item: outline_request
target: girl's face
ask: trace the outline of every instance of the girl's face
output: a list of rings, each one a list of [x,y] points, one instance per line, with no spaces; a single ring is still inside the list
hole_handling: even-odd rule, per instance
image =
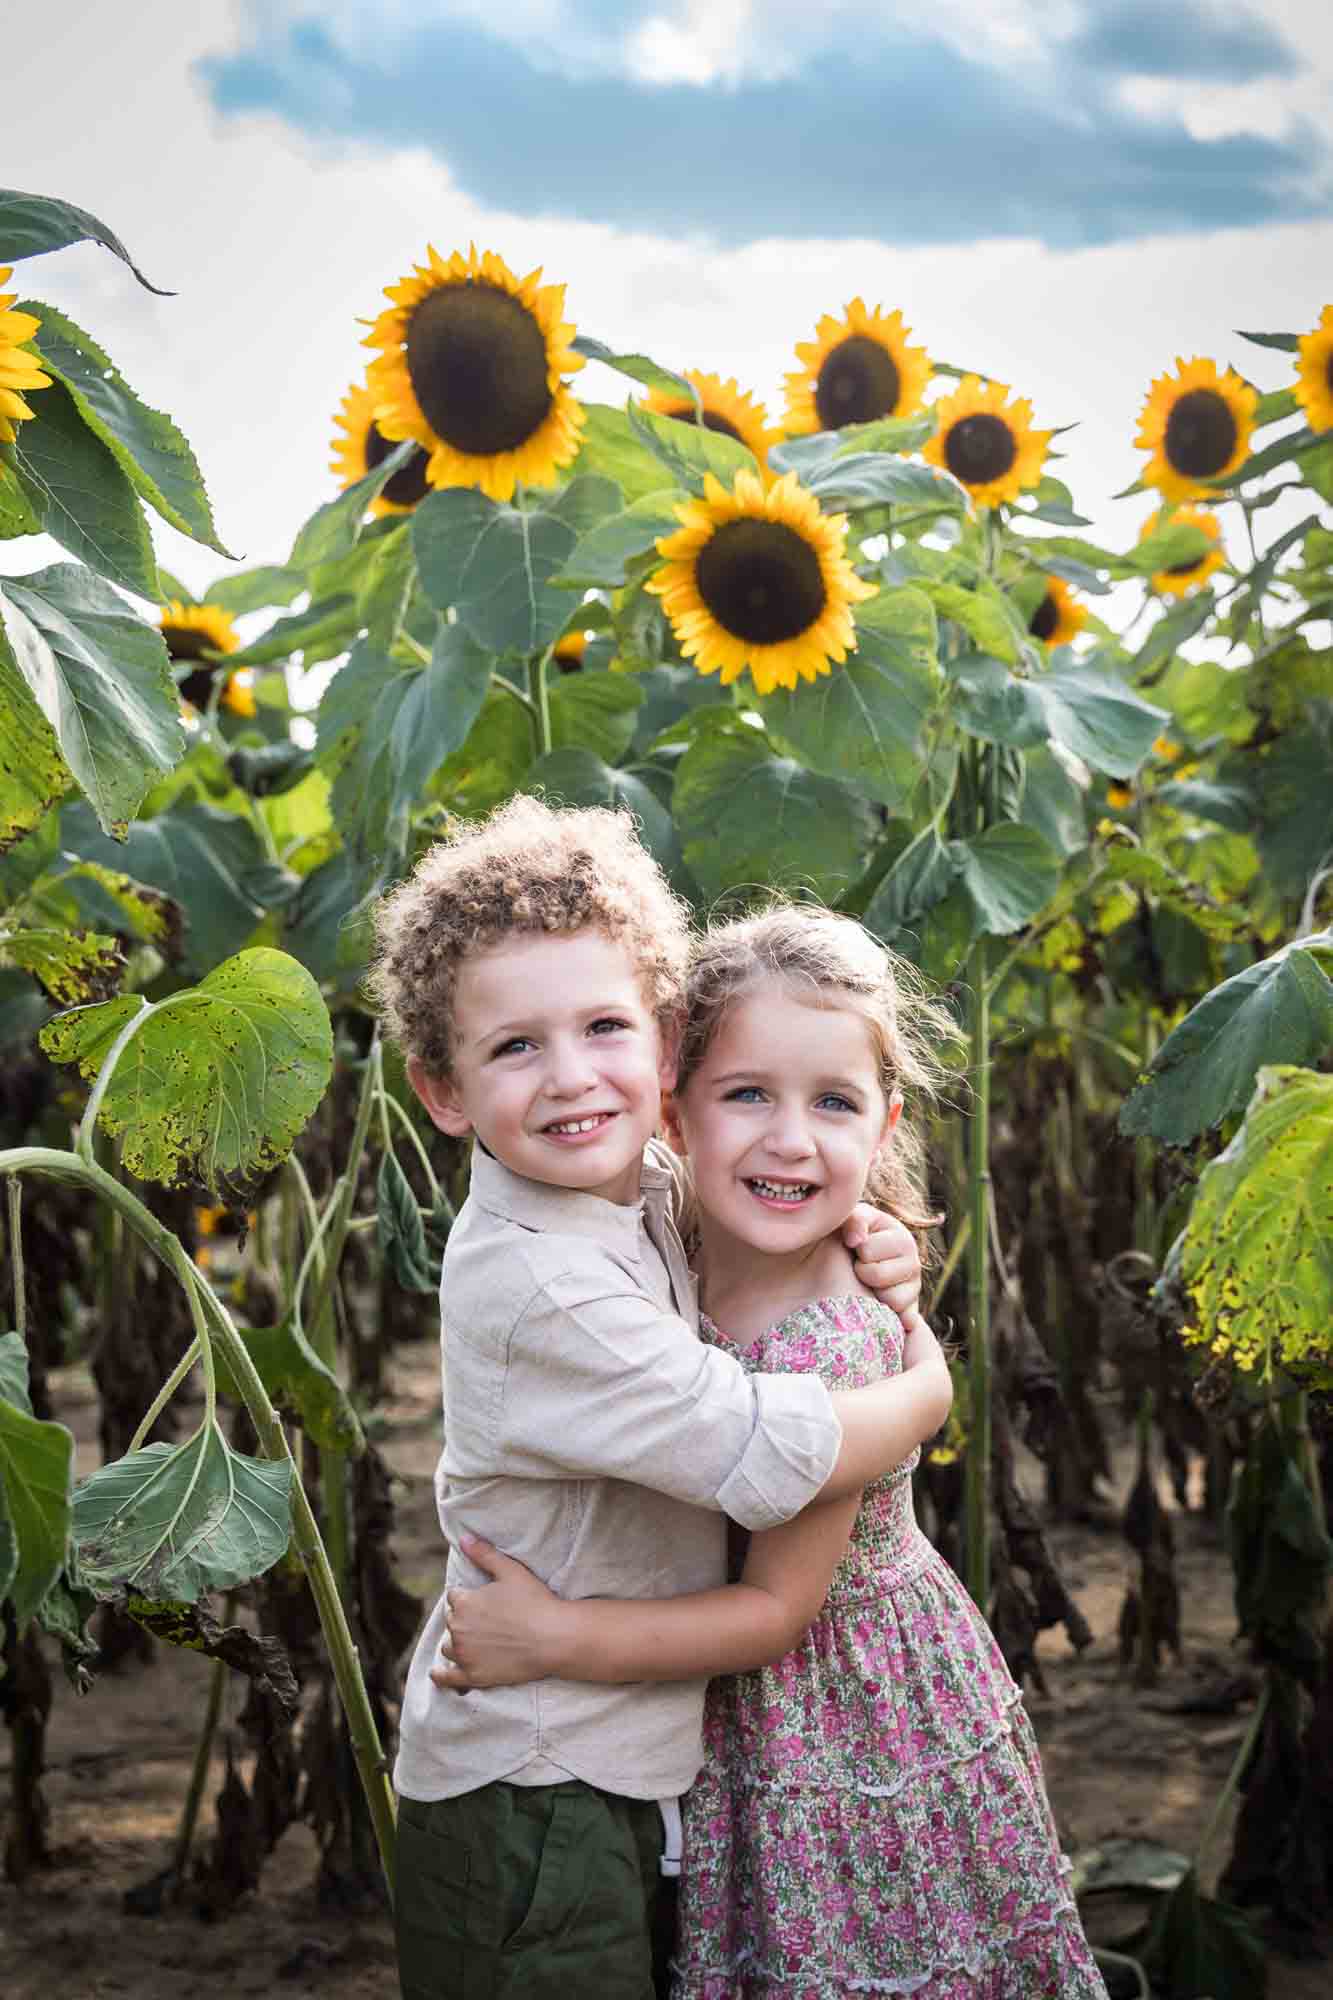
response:
[[[900,1098],[885,1102],[869,1023],[852,1005],[806,1003],[777,980],[749,989],[727,1009],[703,1060],[675,1101],[673,1117],[692,1168],[700,1208],[710,1223],[751,1248],[777,1254],[800,1250],[838,1230],[861,1198],[873,1156],[887,1143],[902,1107]]]

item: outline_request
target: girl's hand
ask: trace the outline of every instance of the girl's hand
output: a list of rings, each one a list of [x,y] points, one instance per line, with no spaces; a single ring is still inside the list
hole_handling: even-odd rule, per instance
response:
[[[483,1539],[463,1533],[459,1544],[471,1562],[495,1579],[490,1585],[474,1589],[456,1588],[445,1593],[449,1621],[439,1648],[442,1663],[430,1669],[430,1679],[439,1688],[464,1693],[472,1689],[523,1684],[556,1672],[566,1606],[525,1565],[500,1553]]]
[[[867,1203],[859,1203],[842,1229],[842,1240],[855,1259],[855,1274],[859,1282],[875,1294],[905,1321],[915,1311],[921,1295],[921,1266],[917,1242],[903,1223]]]

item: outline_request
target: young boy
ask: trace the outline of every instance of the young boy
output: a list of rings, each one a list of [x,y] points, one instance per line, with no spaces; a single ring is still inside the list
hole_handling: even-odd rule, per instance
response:
[[[695,1292],[671,1213],[672,1173],[651,1141],[674,1070],[674,1042],[687,953],[687,915],[624,816],[599,809],[560,811],[521,797],[431,853],[380,908],[373,990],[406,1055],[410,1083],[441,1130],[475,1138],[470,1193],[450,1235],[441,1283],[445,1440],[436,1480],[449,1587],[484,1581],[457,1548],[464,1531],[486,1537],[565,1596],[659,1597],[713,1587],[725,1577],[725,1516],[755,1530],[789,1519],[814,1499],[846,1496],[892,1465],[883,1436],[893,1383],[832,1397],[814,1376],[747,1377],[733,1357],[698,1342]],[[415,1648],[405,1689],[395,1781],[400,1797],[396,1914],[403,1999],[646,2000],[654,1993],[651,1941],[665,1826],[699,1766],[704,1682],[599,1686],[550,1681],[458,1695],[433,1687],[430,1674],[449,1615],[443,1593]]]

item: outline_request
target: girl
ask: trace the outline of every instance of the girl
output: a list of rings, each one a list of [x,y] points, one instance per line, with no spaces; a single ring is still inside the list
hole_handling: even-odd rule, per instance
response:
[[[453,1594],[438,1685],[459,1688],[547,1675],[610,1682],[723,1673],[708,1689],[704,1770],[687,1798],[674,2000],[829,2000],[851,1994],[915,1995],[915,2000],[1104,2000],[1105,1989],[1077,1920],[1021,1695],[961,1583],[914,1523],[910,1480],[917,1453],[855,1500],[827,1503],[751,1540],[739,1586],[661,1602],[563,1601],[482,1543],[468,1551],[498,1578],[493,1588]],[[899,1127],[904,1089],[929,1094],[937,1070],[930,1048],[950,1028],[900,965],[853,921],[800,905],[716,928],[696,952],[671,1130],[695,1184],[704,1339],[733,1348],[748,1369],[821,1373],[831,1385],[852,1386],[895,1372],[930,1333],[915,1317],[910,1329],[857,1285],[836,1231],[863,1193],[917,1228],[927,1225],[920,1142]]]

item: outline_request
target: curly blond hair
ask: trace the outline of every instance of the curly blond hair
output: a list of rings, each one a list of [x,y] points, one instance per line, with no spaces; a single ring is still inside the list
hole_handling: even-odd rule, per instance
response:
[[[925,1257],[925,1232],[942,1219],[931,1211],[920,1112],[937,1100],[949,1071],[940,1051],[961,1039],[958,1025],[946,1007],[931,998],[917,969],[882,945],[856,921],[814,905],[777,901],[755,915],[712,925],[695,946],[690,970],[676,1094],[679,1098],[703,1060],[729,1007],[754,986],[776,980],[807,1004],[850,1005],[863,1015],[869,1027],[886,1104],[895,1090],[903,1093],[905,1114],[868,1174],[865,1198],[906,1224],[917,1236]]]
[[[467,825],[426,852],[410,877],[382,898],[375,911],[376,955],[366,982],[370,996],[405,1055],[440,1077],[451,1073],[454,994],[460,967],[470,957],[515,934],[573,933],[591,925],[626,946],[648,1004],[665,1034],[674,1031],[682,1004],[689,943],[689,913],[637,836],[630,814],[603,808],[554,808],[532,795],[516,795],[480,822]]]

